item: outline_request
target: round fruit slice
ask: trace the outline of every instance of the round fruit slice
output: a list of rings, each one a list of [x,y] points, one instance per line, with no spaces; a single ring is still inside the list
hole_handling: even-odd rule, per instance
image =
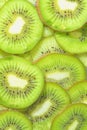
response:
[[[35,62],[41,58],[49,54],[54,53],[65,53],[63,49],[59,46],[58,42],[56,41],[54,36],[50,36],[50,37],[45,38],[40,41],[37,45],[37,46],[34,47],[30,53],[30,54],[32,58],[33,62]]]
[[[70,88],[68,92],[70,96],[72,102],[75,103],[83,103],[87,104],[87,81],[85,81],[77,83]]]
[[[10,108],[16,108],[20,109],[21,108],[25,108],[29,106],[36,101],[40,94],[41,94],[43,87],[44,83],[44,79],[42,73],[39,69],[39,68],[34,65],[32,65],[26,60],[25,60],[22,58],[14,56],[11,56],[4,58],[0,60],[0,102],[1,104]]]
[[[53,122],[52,126],[50,130],[86,130],[87,128],[87,106],[84,104],[76,104],[72,105],[69,107],[62,113],[55,118]]]
[[[42,36],[43,26],[36,11],[35,7],[32,5],[26,0],[9,0],[0,11],[0,48],[6,52],[14,54],[18,54],[26,52],[32,49],[38,42]]]
[[[55,35],[55,37],[60,46],[66,51],[72,53],[80,53],[87,52],[87,22],[83,27],[75,31],[67,33],[63,33],[57,32]]]
[[[50,55],[46,56],[38,61],[36,64],[39,66],[44,73],[45,75],[46,81],[55,82],[59,84],[61,84],[59,85],[65,89],[68,89],[70,87],[75,83],[79,81],[84,80],[86,78],[86,74],[84,65],[76,58],[73,56],[71,56],[63,54],[48,54]]]
[[[18,112],[14,111],[7,111],[0,113],[0,130],[32,130],[32,124],[26,116]]]
[[[38,12],[42,20],[45,24],[49,26],[53,29],[55,30],[68,32],[71,31],[75,30],[79,28],[84,25],[87,21],[87,0],[38,0],[37,2],[37,6]]]
[[[29,108],[28,113],[29,114],[27,114],[30,119],[33,123],[33,130],[50,130],[51,125],[52,121],[57,114],[58,114],[66,108],[70,103],[70,98],[69,96],[64,89],[57,85],[58,84],[52,83],[46,83],[46,85],[42,94],[36,103]]]

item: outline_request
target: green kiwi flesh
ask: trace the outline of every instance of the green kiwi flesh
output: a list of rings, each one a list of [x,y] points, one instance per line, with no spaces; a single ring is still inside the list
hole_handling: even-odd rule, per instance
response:
[[[53,29],[58,31],[69,32],[77,29],[83,26],[87,21],[87,0],[37,0],[38,15],[39,14],[41,18],[41,19],[43,22],[44,23]]]
[[[54,120],[52,126],[50,130],[86,130],[87,128],[87,106],[84,104],[75,104],[68,107],[68,108],[64,110],[64,112],[57,116]]]
[[[32,123],[31,122],[26,116],[19,112],[15,111],[7,111],[0,113],[0,130],[33,130],[32,127]]]
[[[26,0],[11,0],[7,2],[0,11],[0,47],[3,51],[14,54],[21,54],[30,51],[38,42],[41,39],[43,31],[43,25],[40,20],[36,10],[34,6]]]
[[[72,32],[64,33],[57,32],[55,33],[55,37],[60,46],[66,51],[72,53],[76,53],[76,54],[80,53],[84,53],[87,52],[87,22],[83,27],[77,30]]]
[[[47,83],[46,84],[43,92],[35,104],[34,104],[30,107],[29,108],[27,111],[28,111],[27,115],[29,119],[33,122],[33,130],[42,130],[47,129],[45,130],[50,130],[50,128],[52,121],[56,115],[63,111],[70,103],[70,98],[68,94],[67,94],[65,90],[56,84],[54,83],[49,83],[51,82]]]
[[[77,83],[71,87],[68,91],[68,93],[70,96],[72,103],[83,103],[87,104],[87,81],[84,81]]]
[[[50,36],[45,38],[44,38],[37,44],[38,45],[34,47],[29,54],[31,55],[31,58],[33,62],[35,62],[41,58],[49,54],[54,53],[65,53],[63,49],[59,46],[58,42],[56,41],[54,36]]]
[[[44,26],[43,37],[47,37],[52,36],[54,35],[54,31],[50,28],[46,26]]]
[[[47,81],[51,82],[55,82],[59,84],[59,85],[65,89],[66,89],[70,88],[73,84],[79,81],[85,80],[86,76],[85,68],[84,66],[76,57],[68,55],[62,54],[58,54],[54,53],[56,54],[50,54],[41,59],[37,62],[36,63],[40,68],[44,74],[45,76],[46,81],[49,82]]]
[[[39,96],[41,93],[43,89],[44,83],[44,79],[43,75],[41,71],[37,66],[33,65],[26,60],[22,58],[15,56],[11,56],[1,59],[0,60],[0,103],[5,106],[10,108],[23,109],[29,106],[36,101]]]
[[[1,9],[8,0],[0,0],[0,7]]]

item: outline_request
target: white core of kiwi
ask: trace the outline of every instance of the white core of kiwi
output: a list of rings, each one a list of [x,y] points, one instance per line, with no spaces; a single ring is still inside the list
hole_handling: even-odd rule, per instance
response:
[[[77,120],[75,120],[70,124],[72,125],[69,124],[68,130],[76,130],[77,127],[79,123]]]
[[[28,83],[27,80],[19,78],[18,76],[12,74],[8,74],[7,76],[9,85],[10,87],[21,88],[23,89]]]
[[[19,16],[15,19],[15,20],[11,25],[9,28],[8,32],[11,34],[20,34],[22,30],[24,25],[25,25],[25,22],[23,18]]]
[[[58,0],[58,6],[59,6],[61,10],[70,10],[74,11],[76,8],[78,4],[77,3],[77,2],[70,1],[64,0]]]
[[[70,77],[70,73],[66,71],[67,72],[63,72],[58,71],[54,72],[53,73],[51,72],[46,74],[46,79],[49,80],[49,79],[58,81],[59,80],[60,80]]]
[[[43,103],[43,104],[36,108],[31,115],[33,116],[31,117],[35,117],[44,115],[49,109],[52,105],[51,101],[49,99],[44,102]]]

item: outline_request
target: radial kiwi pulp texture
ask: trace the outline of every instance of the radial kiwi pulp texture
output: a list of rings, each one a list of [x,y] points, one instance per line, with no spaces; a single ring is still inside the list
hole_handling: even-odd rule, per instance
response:
[[[30,53],[29,53],[32,58],[31,58],[33,62],[36,62],[40,59],[49,54],[56,53],[65,53],[63,49],[59,46],[58,42],[56,41],[54,36],[51,36],[44,38],[37,44],[38,45],[34,47]]]
[[[39,96],[41,93],[43,89],[44,84],[44,80],[43,75],[39,68],[37,66],[33,65],[26,60],[25,60],[22,58],[14,56],[11,56],[4,58],[0,60],[0,103],[5,106],[10,108],[23,109],[29,106],[36,101]]]
[[[86,53],[87,51],[87,22],[83,27],[77,30],[72,32],[66,33],[62,32],[64,33],[57,32],[55,33],[55,37],[60,46],[66,51],[70,53],[76,53],[77,54],[82,53]]]
[[[85,68],[83,64],[76,58],[73,56],[71,56],[63,54],[51,54],[47,56],[45,56],[45,57],[41,59],[37,62],[36,63],[40,68],[45,75],[45,78],[48,83],[48,81],[53,82],[55,82],[59,84],[59,85],[65,89],[66,89],[70,88],[73,84],[79,81],[81,81],[85,79],[86,77]]]
[[[47,37],[52,36],[54,35],[54,31],[50,28],[48,26],[44,26],[44,28],[43,37]]]
[[[68,107],[68,108],[64,110],[64,112],[57,116],[54,120],[52,125],[51,130],[86,130],[87,128],[87,106],[84,104],[75,104]]]
[[[37,4],[38,14],[39,14],[42,21],[47,25],[53,29],[59,31],[67,32],[75,30],[83,26],[87,21],[87,0],[72,0],[74,1],[70,0],[38,0]]]
[[[0,114],[0,130],[32,130],[32,124],[28,118],[24,115],[16,111],[5,111],[1,113]]]
[[[77,83],[72,86],[68,91],[68,93],[70,96],[72,103],[83,103],[87,104],[87,81],[84,81]]]
[[[50,130],[50,127],[55,116],[65,109],[70,103],[70,98],[69,96],[64,89],[57,85],[58,84],[52,83],[46,83],[45,87],[43,92],[35,104],[32,105],[28,110],[28,114],[27,114],[30,119],[33,123],[33,130],[42,130],[47,129],[45,130]]]
[[[1,10],[0,13],[0,48],[6,52],[14,54],[19,54],[24,53],[32,49],[38,42],[41,39],[43,30],[43,26],[36,11],[35,7],[26,0],[11,0],[7,2]]]

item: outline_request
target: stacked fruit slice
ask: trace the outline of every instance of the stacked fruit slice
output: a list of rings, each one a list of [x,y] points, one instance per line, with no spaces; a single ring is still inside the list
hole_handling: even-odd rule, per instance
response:
[[[87,66],[87,28],[87,0],[23,0],[1,0],[0,7],[0,130],[57,130],[87,130]]]

